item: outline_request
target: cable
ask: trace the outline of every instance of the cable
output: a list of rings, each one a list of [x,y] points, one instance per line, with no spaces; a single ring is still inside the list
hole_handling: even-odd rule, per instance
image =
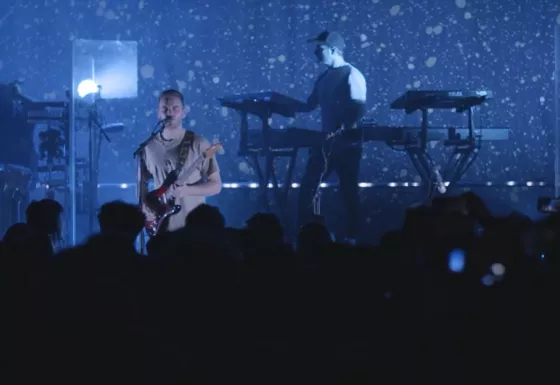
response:
[[[322,194],[321,189],[321,185],[323,181],[329,170],[329,159],[334,149],[336,137],[342,135],[346,130],[343,126],[332,133],[328,134],[326,140],[322,144],[321,149],[321,153],[323,157],[324,163],[324,167],[319,179],[318,183],[315,188],[315,192],[311,204],[313,207],[313,213],[317,216],[321,215],[321,196]],[[363,146],[364,138],[364,130],[360,128],[360,137],[358,141],[360,146]],[[330,141],[330,149],[328,153],[325,148]],[[352,144],[350,143],[347,145],[352,146]]]
[[[324,166],[322,173],[320,175],[318,183],[315,188],[315,192],[311,203],[313,207],[313,213],[317,216],[321,215],[320,205],[321,201],[320,202],[322,192],[320,187],[323,182],[323,180],[327,174],[329,169],[329,159],[332,153],[334,146],[334,136],[333,139],[330,150],[327,155],[325,147],[328,143],[329,139],[322,143],[321,150],[321,155],[323,156]]]
[[[151,135],[154,136],[158,134],[156,133],[163,131],[163,127],[161,127],[162,124],[167,122],[168,120],[168,118],[164,118],[166,119],[159,120],[155,125],[152,130],[152,131]]]

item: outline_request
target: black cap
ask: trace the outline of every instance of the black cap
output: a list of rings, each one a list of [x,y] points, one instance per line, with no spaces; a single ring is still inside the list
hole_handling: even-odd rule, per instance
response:
[[[343,38],[341,34],[337,32],[324,31],[314,38],[308,40],[308,43],[324,44],[332,48],[336,48],[343,52],[345,47],[345,43]]]

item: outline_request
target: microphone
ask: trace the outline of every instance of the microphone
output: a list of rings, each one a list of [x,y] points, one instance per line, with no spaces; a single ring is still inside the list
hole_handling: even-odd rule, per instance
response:
[[[173,119],[172,116],[167,116],[163,119],[158,121],[155,126],[152,132],[152,135],[154,135],[158,133],[159,132],[163,131],[164,127],[165,124]]]
[[[166,117],[158,121],[158,125],[167,123],[168,122],[172,120],[173,118],[170,116],[166,116]]]

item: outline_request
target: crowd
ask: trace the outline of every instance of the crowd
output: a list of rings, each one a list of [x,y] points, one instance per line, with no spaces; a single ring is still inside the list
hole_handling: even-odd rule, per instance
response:
[[[203,204],[190,213],[183,229],[149,239],[146,255],[138,253],[135,244],[146,218],[136,206],[114,201],[103,205],[98,215],[100,232],[79,246],[59,250],[61,205],[49,199],[29,204],[26,223],[13,224],[0,243],[0,275],[2,305],[0,351],[0,381],[5,384],[53,383],[210,384],[434,384],[511,383],[518,380],[535,383],[558,383],[555,367],[558,323],[555,300],[560,282],[558,275],[559,218],[553,214],[537,223],[518,213],[496,218],[476,195],[468,193],[461,196],[435,199],[431,205],[409,208],[402,228],[383,236],[379,245],[352,245],[335,242],[322,223],[310,223],[302,228],[295,243],[288,243],[279,219],[271,214],[255,214],[242,229],[228,228],[218,208]]]

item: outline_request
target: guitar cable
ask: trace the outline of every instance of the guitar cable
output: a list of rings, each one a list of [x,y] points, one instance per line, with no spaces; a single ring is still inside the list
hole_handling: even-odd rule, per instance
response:
[[[343,134],[346,129],[344,128],[340,128],[335,131],[327,135],[326,141],[322,144],[321,148],[321,152],[323,157],[324,163],[324,167],[322,172],[319,178],[319,181],[315,189],[315,193],[312,199],[313,213],[317,216],[321,216],[321,194],[322,196],[321,186],[325,177],[328,172],[329,168],[329,159],[333,151],[336,141],[336,137]],[[361,133],[359,141],[360,144],[363,148],[364,136],[364,131],[365,130],[361,129]],[[328,143],[329,139],[332,139],[330,149],[327,154],[327,152],[325,148]]]
[[[321,149],[321,155],[323,156],[324,166],[322,173],[320,175],[318,183],[315,188],[315,192],[312,201],[313,211],[314,215],[319,216],[321,215],[321,208],[320,210],[321,202],[321,194],[322,196],[321,186],[325,177],[328,172],[329,168],[329,159],[334,147],[334,137],[329,151],[327,155],[326,148],[325,148],[328,143],[328,139],[322,144]]]

